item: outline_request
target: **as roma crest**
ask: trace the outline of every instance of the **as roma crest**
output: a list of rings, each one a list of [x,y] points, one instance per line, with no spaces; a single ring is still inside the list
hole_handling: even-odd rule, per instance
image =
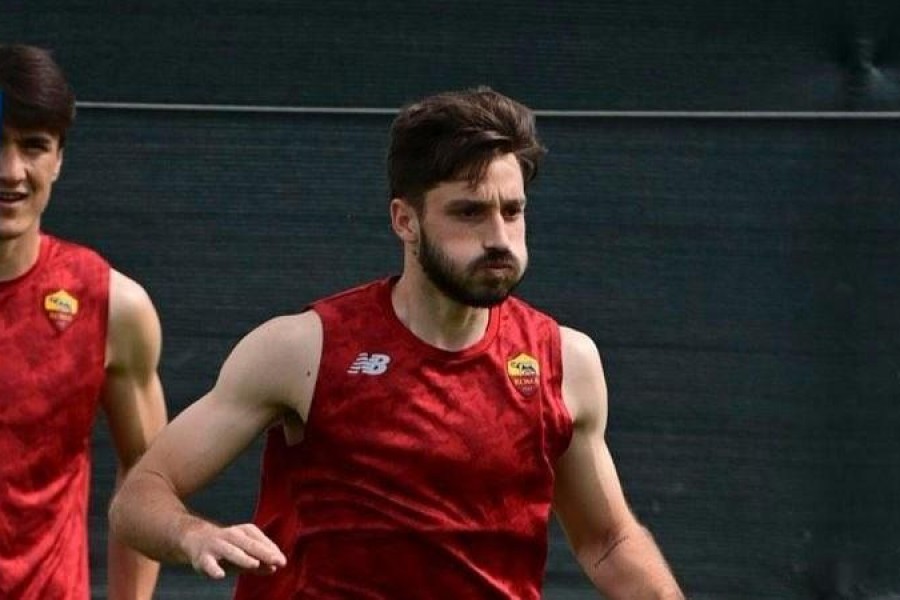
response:
[[[64,290],[59,290],[44,297],[44,309],[48,317],[56,328],[60,331],[64,330],[71,324],[78,312],[79,308],[79,303],[77,299]]]
[[[521,353],[516,356],[507,362],[507,370],[509,378],[515,387],[524,395],[531,395],[538,389],[540,378],[540,369],[538,361],[534,358],[525,353]]]

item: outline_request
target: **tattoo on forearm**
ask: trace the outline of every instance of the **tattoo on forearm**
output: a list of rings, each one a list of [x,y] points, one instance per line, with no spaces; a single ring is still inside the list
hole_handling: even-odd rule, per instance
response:
[[[626,534],[620,537],[613,542],[602,556],[594,563],[594,567],[598,567],[602,563],[610,556],[615,549],[630,537]]]

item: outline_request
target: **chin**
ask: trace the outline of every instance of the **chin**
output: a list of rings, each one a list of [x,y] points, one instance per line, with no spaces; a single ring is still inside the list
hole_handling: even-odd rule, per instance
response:
[[[0,223],[0,241],[10,241],[24,236],[27,232],[27,230],[22,228],[10,226],[4,226],[4,224]]]
[[[516,284],[509,284],[501,286],[483,288],[477,291],[474,291],[469,294],[469,305],[480,308],[488,308],[501,303],[509,297]]]

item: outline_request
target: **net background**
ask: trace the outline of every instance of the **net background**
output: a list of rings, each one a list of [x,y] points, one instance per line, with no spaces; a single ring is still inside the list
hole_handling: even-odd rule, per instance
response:
[[[54,47],[83,101],[141,103],[392,109],[425,93],[485,83],[545,111],[627,111],[619,116],[539,116],[538,124],[550,153],[530,196],[531,272],[520,290],[526,299],[595,337],[604,359],[611,392],[609,442],[633,508],[654,533],[692,598],[890,598],[900,594],[898,493],[900,368],[898,120],[861,111],[898,111],[898,8],[888,2],[630,2],[482,3],[306,2],[66,2],[11,0],[0,9],[0,38]],[[391,114],[308,114],[83,108],[71,136],[63,172],[45,221],[47,230],[98,248],[121,270],[144,283],[160,310],[165,332],[162,372],[172,415],[208,389],[230,347],[255,324],[347,286],[398,270],[397,244],[389,228],[382,156]],[[260,447],[258,443],[191,505],[225,522],[252,515]],[[114,472],[109,441],[102,423],[95,438],[95,489],[90,528],[95,597],[105,597],[105,514]],[[553,526],[545,598],[592,597],[557,527]],[[228,598],[232,585],[206,582],[186,569],[164,568],[158,598]],[[659,111],[733,111],[733,117],[665,116]]]

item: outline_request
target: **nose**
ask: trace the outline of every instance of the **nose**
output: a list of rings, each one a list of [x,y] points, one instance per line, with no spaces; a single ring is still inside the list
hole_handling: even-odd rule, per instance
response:
[[[510,226],[499,210],[492,213],[491,217],[485,224],[485,232],[483,240],[483,245],[486,250],[489,249],[509,251],[510,243],[509,233],[507,229]]]
[[[0,180],[5,184],[16,184],[24,180],[25,176],[24,162],[21,158],[20,154],[14,145],[5,142],[0,145]]]

